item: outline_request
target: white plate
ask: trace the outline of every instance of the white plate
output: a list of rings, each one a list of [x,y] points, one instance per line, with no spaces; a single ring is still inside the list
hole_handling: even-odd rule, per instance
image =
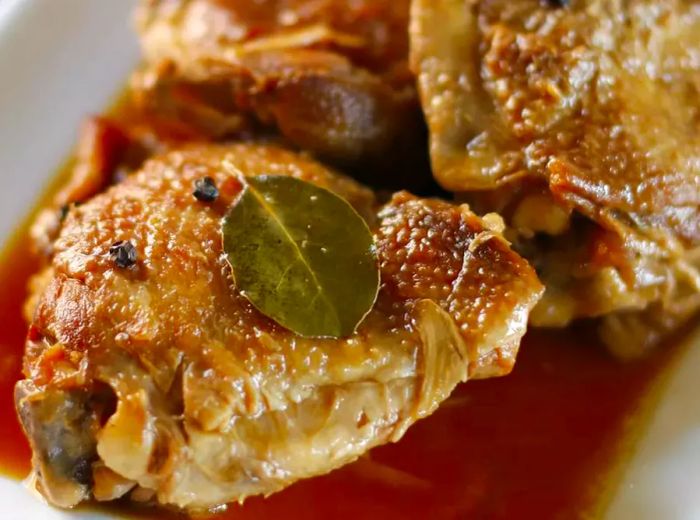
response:
[[[87,114],[101,111],[116,93],[138,59],[136,40],[129,23],[133,0],[0,0],[0,178],[3,188],[0,192],[0,242],[4,240],[30,207],[46,182],[71,149],[81,120]],[[617,494],[608,515],[611,520],[700,520],[700,405],[699,400],[700,348],[691,348],[673,378]],[[98,518],[89,514],[60,513],[42,504],[17,482],[0,478],[0,516],[1,520]],[[700,332],[687,341],[700,344]]]
[[[2,242],[32,206],[47,181],[66,157],[75,141],[80,123],[86,115],[101,111],[117,93],[138,59],[137,42],[130,23],[130,13],[134,2],[125,0],[0,0],[0,182],[0,238]],[[0,520],[8,520],[98,518],[94,515],[59,512],[41,503],[18,482],[0,478]]]

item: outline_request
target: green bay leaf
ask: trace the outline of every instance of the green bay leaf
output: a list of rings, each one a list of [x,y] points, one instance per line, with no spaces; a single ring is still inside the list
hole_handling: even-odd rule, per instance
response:
[[[379,287],[379,267],[372,234],[366,223],[348,202],[328,190],[289,176],[264,175],[245,179],[244,189],[223,220],[222,231],[224,250],[233,272],[236,288],[260,311],[281,325],[300,335],[310,337],[345,337],[352,334],[375,303]]]

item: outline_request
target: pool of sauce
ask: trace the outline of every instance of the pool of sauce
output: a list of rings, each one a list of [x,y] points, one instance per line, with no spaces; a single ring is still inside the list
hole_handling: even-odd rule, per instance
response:
[[[597,341],[590,325],[582,324],[576,328],[553,332],[533,331],[525,337],[514,372],[506,377],[462,384],[435,414],[412,427],[400,442],[375,449],[366,457],[328,475],[300,482],[268,498],[253,498],[206,518],[240,520],[270,518],[305,519],[411,518],[450,519],[537,519],[599,517],[615,491],[624,465],[633,452],[635,443],[658,396],[661,385],[680,349],[667,346],[645,360],[626,364],[613,359]],[[39,260],[31,253],[26,224],[19,228],[0,256],[0,317],[0,439],[0,472],[19,479],[30,471],[30,450],[16,418],[12,396],[14,383],[21,375],[21,359],[26,328],[22,313],[28,279],[39,268]],[[103,510],[126,517],[183,519],[182,515],[153,508],[135,509],[123,503]]]

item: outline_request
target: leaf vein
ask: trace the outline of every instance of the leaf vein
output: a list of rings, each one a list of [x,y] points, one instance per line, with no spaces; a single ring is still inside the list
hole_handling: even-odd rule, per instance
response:
[[[268,212],[273,220],[294,246],[296,252],[302,263],[312,278],[317,288],[317,293],[310,303],[314,303],[318,297],[322,297],[327,306],[333,313],[336,323],[340,328],[340,318],[333,304],[328,299],[323,286],[318,279],[315,273],[309,264],[308,260],[303,254],[297,243],[288,231],[286,227],[273,208],[256,189],[253,185],[249,183],[248,188],[264,210]]]

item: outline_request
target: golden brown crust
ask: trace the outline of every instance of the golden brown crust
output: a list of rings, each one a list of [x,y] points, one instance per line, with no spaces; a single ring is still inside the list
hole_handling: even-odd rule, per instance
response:
[[[215,113],[239,113],[250,119],[242,126],[256,128],[261,124],[274,126],[290,143],[344,165],[389,166],[388,153],[398,162],[402,157],[396,150],[419,150],[424,135],[415,89],[407,64],[408,1],[353,1],[275,0],[234,2],[211,0],[187,0],[178,2],[142,1],[137,17],[146,66],[133,83],[141,103],[156,111],[171,110],[184,114],[183,110],[172,108],[198,98]],[[218,123],[210,126],[216,138],[241,128],[221,127]],[[190,92],[180,103],[177,98],[184,89]]]
[[[175,2],[159,0],[144,0],[137,14],[139,28],[147,30],[166,20],[179,25],[178,39],[182,47],[170,49],[170,53],[179,51],[207,56],[216,56],[224,45],[260,41],[271,36],[278,37],[293,34],[300,29],[316,27],[317,41],[306,40],[306,45],[337,51],[349,57],[354,64],[381,75],[398,75],[404,82],[407,76],[406,65],[408,49],[408,2],[380,0],[341,1],[281,0],[187,0]]]
[[[485,366],[479,363],[471,368],[471,374],[483,377],[509,372],[514,363],[517,350],[509,337],[508,328],[521,329],[532,301],[522,299],[524,293],[539,284],[530,267],[514,254],[499,232],[490,229],[464,205],[456,207],[452,204],[435,199],[422,200],[403,192],[396,195],[380,212],[381,224],[376,234],[381,263],[382,282],[382,298],[395,304],[403,301],[416,302],[423,299],[429,299],[437,303],[451,316],[475,359],[484,359]],[[493,350],[493,341],[501,347],[495,357],[488,356]]]
[[[412,10],[412,65],[418,75],[423,104],[431,132],[431,153],[436,179],[451,191],[496,190],[495,195],[475,192],[467,197],[486,211],[504,211],[517,248],[539,267],[549,290],[536,314],[538,323],[561,325],[579,316],[598,316],[619,310],[637,311],[656,301],[672,315],[688,316],[688,309],[676,314],[673,303],[700,289],[693,251],[700,243],[700,190],[697,183],[700,142],[696,129],[700,70],[692,57],[700,46],[700,16],[692,1],[670,0],[665,2],[580,0],[561,6],[537,0],[437,0],[414,0]],[[595,231],[580,219],[581,214],[600,227]]]
[[[545,178],[555,198],[596,220],[615,219],[669,231],[689,245],[700,241],[700,192],[695,185],[697,153],[700,146],[695,130],[696,86],[700,73],[690,57],[700,42],[697,35],[700,20],[690,1],[675,0],[662,3],[637,0],[627,4],[594,0],[578,1],[565,8],[555,8],[536,0],[467,2],[456,0],[414,2],[413,64],[419,76],[424,105],[432,131],[433,151],[437,179],[453,191],[496,186],[524,175]],[[470,30],[462,39],[472,54],[448,55],[457,44],[444,41],[449,30],[432,29],[449,13],[458,15],[451,23]],[[441,109],[437,96],[457,98],[459,115]],[[442,163],[450,153],[462,155],[462,172],[452,171]],[[454,117],[468,121],[451,136],[445,122]],[[460,101],[470,91],[479,101],[467,104]]]
[[[325,472],[351,460],[372,446],[400,437],[412,422],[432,412],[460,380],[507,373],[512,367],[529,312],[542,291],[532,269],[465,207],[399,193],[378,212],[370,191],[302,156],[266,145],[203,146],[171,152],[148,161],[142,170],[72,211],[65,221],[34,317],[25,358],[26,380],[18,386],[18,406],[30,426],[47,395],[83,388],[90,393],[98,382],[109,384],[117,399],[116,411],[97,435],[96,451],[108,472],[100,470],[100,495],[112,496],[108,483],[122,489],[153,490],[159,502],[197,508],[277,490],[299,478]],[[296,336],[262,315],[237,293],[221,248],[220,220],[242,187],[239,175],[271,174],[295,176],[325,187],[348,199],[368,220],[375,231],[383,284],[377,304],[353,336],[345,339],[309,339]],[[107,251],[118,240],[129,240],[139,252],[135,267],[117,268]],[[206,175],[213,177],[222,193],[215,203],[205,204],[192,197],[193,181]],[[41,453],[44,436],[32,436],[35,453]],[[53,478],[57,476],[38,457],[37,466]],[[82,487],[61,501],[85,495]]]

